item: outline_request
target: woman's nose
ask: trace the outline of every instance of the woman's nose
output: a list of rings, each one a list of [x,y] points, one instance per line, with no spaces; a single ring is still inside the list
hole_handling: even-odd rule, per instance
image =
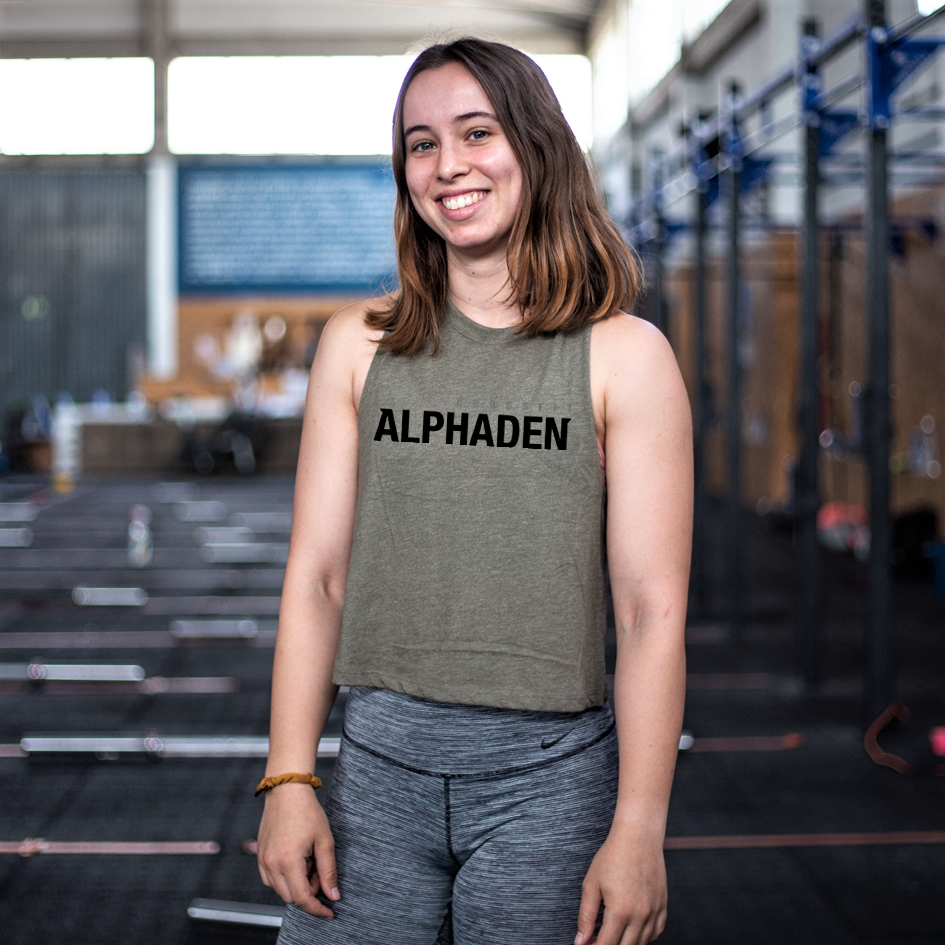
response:
[[[442,180],[452,180],[468,171],[468,163],[463,156],[462,149],[452,144],[441,144],[437,169],[437,176]]]

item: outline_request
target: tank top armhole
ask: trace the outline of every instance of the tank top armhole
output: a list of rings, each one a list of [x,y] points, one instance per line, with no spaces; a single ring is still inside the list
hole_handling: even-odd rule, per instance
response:
[[[591,353],[592,349],[591,340],[594,322],[584,327],[584,355],[582,359],[582,367],[584,374],[581,387],[593,426],[595,419],[593,396],[591,385]],[[593,438],[593,449],[602,473],[605,474],[605,451],[596,434],[595,427]]]
[[[375,368],[377,364],[378,358],[381,349],[380,339],[375,344],[375,350],[365,377],[357,407],[357,414],[360,422],[361,414],[361,407],[365,402],[365,398],[373,387],[376,372]],[[381,338],[385,337],[390,333],[385,331]]]

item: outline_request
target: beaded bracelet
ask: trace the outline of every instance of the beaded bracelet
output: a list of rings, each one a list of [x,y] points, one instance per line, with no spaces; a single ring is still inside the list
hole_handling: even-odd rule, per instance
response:
[[[257,796],[270,790],[274,787],[286,783],[299,783],[310,784],[314,790],[322,786],[321,780],[313,774],[292,772],[264,778],[257,787],[254,796]]]

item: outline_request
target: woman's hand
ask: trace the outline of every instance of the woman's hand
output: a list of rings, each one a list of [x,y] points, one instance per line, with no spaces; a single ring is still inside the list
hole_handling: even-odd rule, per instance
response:
[[[319,886],[326,897],[332,900],[340,899],[334,853],[334,841],[327,818],[311,787],[305,784],[288,783],[277,786],[266,793],[265,806],[258,837],[257,860],[263,883],[276,891],[286,903],[293,903],[313,916],[333,919],[333,912],[315,897]]]
[[[592,862],[584,881],[575,945],[646,945],[656,939],[665,928],[667,907],[667,884],[661,839],[612,831]],[[602,926],[598,935],[594,937],[594,928],[602,900],[605,908]]]

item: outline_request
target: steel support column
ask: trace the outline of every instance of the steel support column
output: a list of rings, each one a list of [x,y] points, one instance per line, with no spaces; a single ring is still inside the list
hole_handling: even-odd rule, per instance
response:
[[[146,168],[147,196],[147,238],[146,242],[148,327],[147,331],[148,371],[159,377],[172,377],[178,369],[177,222],[177,162],[171,155],[149,155]]]
[[[168,28],[169,0],[141,0],[142,43],[146,54],[154,61],[154,143],[147,160],[147,274],[148,296],[148,369],[157,376],[168,377],[176,373],[178,366],[176,223],[176,161],[168,152],[167,117],[167,74],[170,52]]]
[[[741,177],[741,148],[736,112],[740,91],[736,83],[731,84],[728,104],[729,120],[724,142],[729,164],[724,171],[727,203],[727,307],[728,339],[727,354],[728,400],[726,421],[727,435],[727,467],[728,485],[726,505],[726,566],[725,595],[733,640],[740,638],[743,622],[744,530],[742,526],[741,503],[741,401],[742,376],[740,352],[741,344],[741,231],[740,199]]]
[[[890,372],[889,277],[888,251],[890,234],[888,195],[888,162],[889,90],[883,65],[887,36],[884,0],[865,0],[866,21],[868,26],[867,43],[868,106],[866,223],[867,227],[867,271],[866,276],[868,368],[865,435],[868,461],[870,544],[867,632],[868,667],[865,710],[868,721],[876,718],[889,703],[893,696],[894,624],[892,576],[890,563],[891,539],[889,458],[891,434],[889,392]]]
[[[142,42],[144,54],[152,58],[154,65],[154,142],[151,154],[163,155],[168,153],[167,130],[167,73],[170,56],[169,30],[169,0],[140,0]]]
[[[667,334],[665,287],[665,258],[667,229],[664,211],[662,190],[663,178],[660,162],[662,155],[660,151],[654,150],[651,161],[653,197],[652,216],[655,231],[652,241],[653,322],[663,334]]]
[[[690,582],[693,608],[697,614],[704,615],[708,609],[708,587],[706,541],[708,530],[708,504],[705,457],[705,440],[710,419],[710,403],[706,372],[706,327],[707,309],[706,286],[706,237],[707,183],[702,172],[703,156],[700,147],[695,156],[696,172],[700,181],[695,192],[693,297],[694,323],[694,469],[694,511],[692,557]],[[693,138],[698,141],[698,133]]]
[[[807,687],[814,690],[822,681],[822,640],[823,632],[821,551],[817,536],[817,516],[821,501],[818,476],[819,434],[818,401],[818,354],[820,277],[819,254],[819,199],[820,115],[814,103],[820,90],[820,79],[810,57],[818,45],[816,20],[808,20],[804,23],[801,51],[807,64],[800,75],[804,124],[804,178],[801,247],[801,318],[800,449],[795,481],[795,538],[799,572],[799,588],[797,637],[799,661]]]

